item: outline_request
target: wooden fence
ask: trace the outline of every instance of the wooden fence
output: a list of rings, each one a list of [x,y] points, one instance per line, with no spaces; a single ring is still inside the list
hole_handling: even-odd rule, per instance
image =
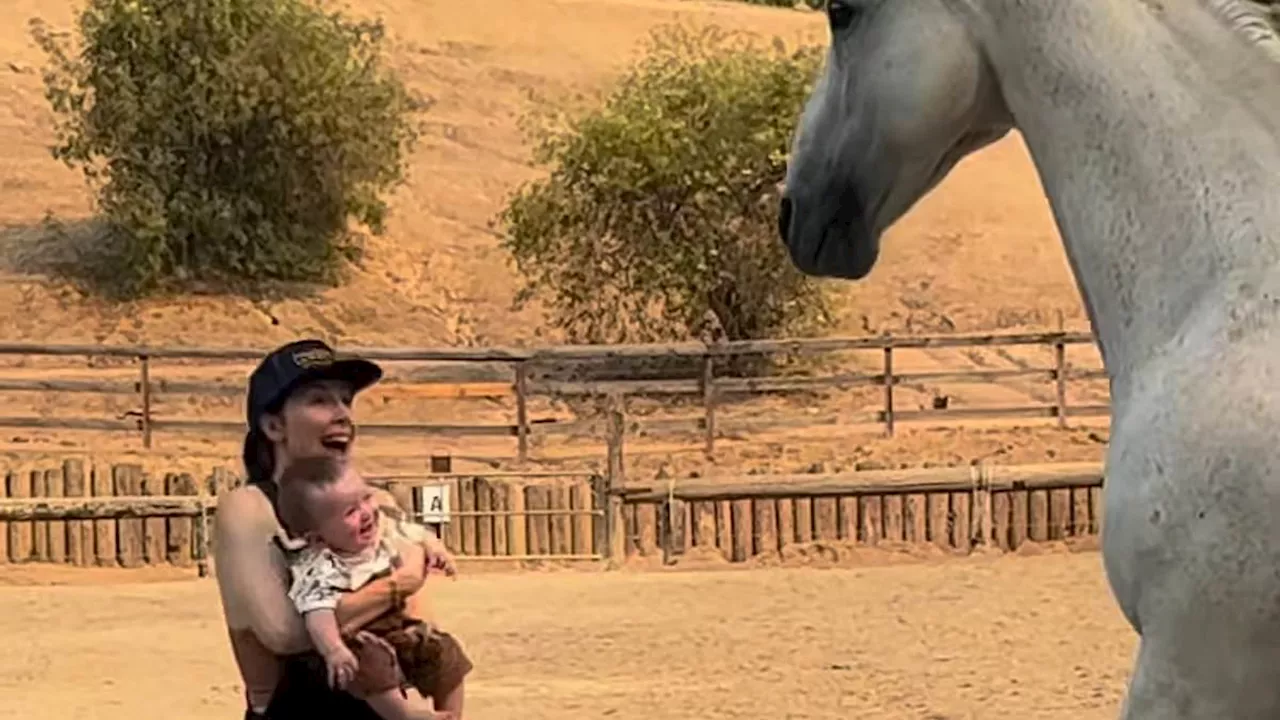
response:
[[[638,556],[662,557],[667,563],[694,548],[712,549],[735,563],[812,542],[873,546],[888,544],[928,544],[964,553],[981,544],[1012,550],[1029,541],[1048,541],[1097,534],[1101,523],[1101,467],[1096,464],[950,468],[858,472],[833,475],[751,476],[735,479],[625,483],[619,448],[611,448],[609,473],[449,473],[447,459],[421,475],[374,478],[422,516],[424,509],[414,501],[413,487],[447,487],[450,513],[440,535],[462,560],[549,561],[621,561]],[[8,472],[0,504],[0,564],[24,562],[63,563],[84,566],[196,565],[207,573],[211,513],[216,512],[218,495],[240,482],[232,473],[217,470],[201,480],[181,473],[153,477],[130,465],[96,467],[69,460],[62,467]]]
[[[511,422],[466,424],[418,423],[361,423],[361,432],[374,435],[418,435],[515,438],[519,462],[527,460],[532,435],[599,434],[604,428],[593,420],[539,422],[530,418],[529,404],[531,397],[608,397],[681,396],[700,400],[701,417],[632,421],[629,427],[647,434],[700,432],[710,453],[717,439],[729,433],[833,423],[830,419],[779,417],[773,414],[735,422],[719,418],[717,410],[736,397],[867,387],[884,388],[880,405],[839,419],[842,424],[880,424],[888,435],[902,422],[1050,418],[1065,426],[1069,418],[1107,416],[1108,405],[1068,406],[1067,389],[1070,381],[1105,378],[1102,369],[1074,369],[1066,361],[1067,346],[1093,344],[1088,333],[1053,332],[993,335],[888,336],[652,345],[566,346],[537,349],[492,348],[364,349],[359,354],[382,362],[442,362],[507,366],[513,379],[508,382],[446,380],[415,384],[414,396],[446,398],[511,398],[515,407]],[[243,398],[243,376],[227,382],[177,382],[154,378],[155,361],[257,361],[264,350],[240,349],[123,347],[0,343],[0,356],[76,356],[132,359],[138,365],[136,382],[0,378],[0,392],[87,393],[136,396],[137,407],[118,418],[0,416],[0,427],[137,432],[148,449],[156,433],[173,431],[238,434],[245,430],[241,422],[159,416],[154,408],[159,396],[194,395]],[[909,410],[895,407],[895,388],[905,384],[994,382],[1028,380],[1052,383],[1056,399],[1050,404]],[[999,347],[1040,346],[1053,349],[1053,367],[927,372],[895,372],[895,353],[906,349]],[[854,350],[880,352],[884,361],[880,371],[813,377],[732,377],[717,374],[718,363],[737,356],[819,355]],[[537,378],[538,370],[570,363],[681,359],[700,364],[699,376],[677,379],[577,381]]]
[[[45,562],[89,566],[133,566],[165,564],[188,567],[204,559],[208,526],[208,512],[218,492],[232,485],[232,475],[219,471],[200,481],[187,474],[147,475],[138,465],[92,466],[78,460],[68,460],[59,467],[6,472],[0,494],[0,563]]]
[[[1063,540],[1099,534],[1101,524],[1102,476],[1098,465],[1057,465],[992,469],[974,467],[902,471],[868,471],[826,476],[750,476],[737,482],[708,482],[631,486],[622,491],[622,532],[614,547],[625,556],[661,555],[668,562],[695,548],[715,550],[732,563],[786,552],[789,546],[816,544],[877,547],[925,544],[964,554],[981,545],[1010,551],[1027,543]]]

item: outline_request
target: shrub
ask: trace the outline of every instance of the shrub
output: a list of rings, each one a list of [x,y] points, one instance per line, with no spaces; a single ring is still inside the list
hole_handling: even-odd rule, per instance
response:
[[[57,119],[54,157],[82,170],[94,190],[106,233],[100,240],[114,247],[112,272],[124,292],[134,294],[192,281],[238,285],[265,280],[335,281],[343,260],[357,257],[360,242],[347,225],[352,218],[376,233],[382,232],[388,208],[379,194],[402,181],[406,154],[417,133],[411,115],[418,105],[403,85],[380,64],[383,27],[377,22],[353,22],[299,0],[89,0],[78,20],[80,47],[73,51],[68,33],[53,33],[36,21],[32,33],[51,61],[44,74],[46,94]]]
[[[537,162],[551,167],[548,177],[522,185],[499,216],[504,245],[527,282],[517,302],[544,297],[552,323],[576,342],[612,342],[686,339],[701,329],[708,312],[714,313],[730,340],[806,332],[828,318],[826,301],[817,283],[794,268],[776,234],[777,184],[783,179],[789,138],[821,57],[817,49],[787,50],[780,41],[762,50],[746,39],[711,28],[695,32],[678,26],[655,31],[644,57],[628,70],[600,107],[568,119],[554,112],[530,115]]]

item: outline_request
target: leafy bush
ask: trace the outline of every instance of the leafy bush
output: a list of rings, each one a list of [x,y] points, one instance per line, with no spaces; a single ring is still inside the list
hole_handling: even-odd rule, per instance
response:
[[[702,330],[705,318],[713,312],[730,340],[805,332],[828,318],[827,305],[818,283],[795,270],[776,234],[777,185],[783,179],[789,139],[821,57],[817,48],[789,50],[778,41],[762,50],[746,39],[710,27],[696,32],[677,26],[655,31],[644,57],[630,69],[598,108],[569,119],[557,113],[533,114],[536,161],[551,167],[549,177],[522,185],[499,216],[506,246],[527,283],[517,302],[543,296],[553,323],[576,342],[613,342],[685,339]]]
[[[406,154],[417,133],[411,117],[419,104],[379,60],[384,28],[377,22],[353,22],[300,0],[89,0],[78,21],[80,47],[73,49],[68,33],[56,33],[35,22],[32,33],[51,61],[44,75],[47,96],[58,119],[54,157],[82,170],[95,192],[107,235],[99,239],[115,248],[112,271],[123,291],[134,295],[191,280],[238,285],[261,280],[334,281],[342,262],[359,254],[358,237],[347,228],[349,218],[381,233],[388,209],[379,194],[402,181]]]

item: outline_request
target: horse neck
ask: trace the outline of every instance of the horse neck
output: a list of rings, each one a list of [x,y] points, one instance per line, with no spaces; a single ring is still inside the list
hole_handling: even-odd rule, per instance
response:
[[[1280,275],[1274,271],[1280,250],[1276,232],[1280,208],[1274,199],[1280,156],[1276,127],[1262,110],[1277,98],[1251,99],[1230,83],[1219,57],[1264,63],[1216,18],[1190,0],[1165,0],[1163,9],[1132,0],[1089,2],[1026,2],[1022,0],[969,0],[966,6],[1016,125],[1023,135],[1045,189],[1113,385],[1113,403],[1123,403],[1137,369],[1205,333],[1212,337],[1239,332],[1242,312],[1256,325],[1260,298],[1280,297]],[[1251,93],[1273,92],[1269,87],[1252,87]]]

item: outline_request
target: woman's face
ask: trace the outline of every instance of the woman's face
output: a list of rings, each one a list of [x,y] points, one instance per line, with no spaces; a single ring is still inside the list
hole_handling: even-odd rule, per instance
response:
[[[355,438],[355,430],[351,417],[353,393],[348,383],[332,380],[322,380],[299,387],[287,399],[278,415],[269,415],[264,421],[264,431],[269,439],[284,451],[285,456],[290,458],[309,457],[326,454],[345,456]]]

